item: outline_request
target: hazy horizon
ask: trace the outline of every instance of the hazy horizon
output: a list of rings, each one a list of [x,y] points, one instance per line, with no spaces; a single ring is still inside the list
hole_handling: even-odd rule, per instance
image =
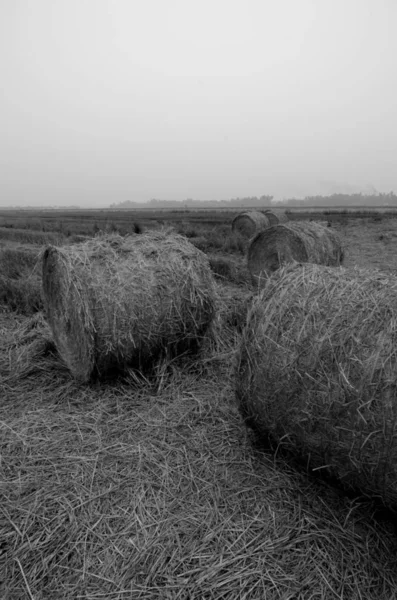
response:
[[[397,3],[393,0],[294,0],[203,1],[199,3],[179,0],[138,2],[123,0],[63,0],[5,0],[0,6],[0,66],[3,80],[0,98],[0,206],[104,206],[129,200],[142,203],[153,198],[179,200],[220,200],[238,197],[271,195],[277,200],[319,194],[397,191],[397,44],[395,30]]]

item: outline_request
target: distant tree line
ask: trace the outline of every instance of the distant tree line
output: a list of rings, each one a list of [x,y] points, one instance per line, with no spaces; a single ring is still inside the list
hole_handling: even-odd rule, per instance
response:
[[[303,199],[296,199],[292,198],[284,201],[281,205],[289,207],[309,207],[313,206],[320,207],[341,206],[345,207],[354,206],[386,206],[397,207],[397,196],[392,192],[387,193],[371,194],[356,193],[354,194],[334,194],[327,196],[308,196]]]
[[[192,209],[197,208],[212,208],[255,207],[268,207],[272,206],[272,202],[273,196],[267,195],[263,195],[258,198],[257,196],[240,198],[238,197],[227,200],[212,200],[208,201],[196,200],[189,198],[182,201],[168,200],[152,199],[148,202],[138,202],[126,201],[116,204],[112,204],[110,208],[180,208]]]
[[[366,206],[376,207],[377,206],[384,206],[397,207],[397,195],[392,191],[388,193],[375,193],[371,194],[359,193],[348,194],[338,193],[326,196],[319,195],[313,196],[307,196],[302,199],[290,198],[278,203],[272,201],[274,196],[268,195],[245,197],[238,197],[227,200],[215,200],[205,201],[188,198],[182,201],[170,200],[152,199],[148,202],[140,202],[126,201],[116,204],[112,204],[109,208],[122,209],[143,209],[147,208],[156,209],[186,209],[211,208],[215,209],[224,208],[262,208],[278,206],[291,208],[296,207],[325,207],[338,206],[343,207]]]

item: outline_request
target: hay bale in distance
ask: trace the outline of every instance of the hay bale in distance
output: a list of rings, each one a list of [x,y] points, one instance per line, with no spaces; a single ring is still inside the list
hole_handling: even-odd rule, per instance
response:
[[[82,244],[63,248],[48,247],[43,254],[43,293],[47,318],[59,353],[76,379],[86,382],[93,376],[103,376],[115,370],[122,370],[130,365],[142,369],[164,353],[175,355],[196,348],[214,316],[214,284],[207,257],[182,236],[153,230],[143,234],[123,238],[117,235],[95,238]]]
[[[375,271],[293,264],[281,269],[267,280],[267,284],[253,302],[239,348],[236,372],[236,396],[240,410],[245,420],[261,437],[264,442],[284,449],[310,468],[336,479],[348,489],[361,492],[365,495],[380,498],[387,507],[397,511],[397,277]]]
[[[284,223],[289,221],[287,214],[283,211],[279,210],[275,210],[267,209],[264,212],[267,217],[268,217],[270,224],[270,226],[279,224],[280,223]]]
[[[249,246],[247,255],[248,261],[248,268],[254,283],[259,283],[283,265],[294,261],[321,264],[328,266],[339,266],[343,261],[343,251],[341,241],[337,233],[314,222],[299,222],[295,221],[270,227],[264,231],[257,233],[252,240]]]
[[[242,236],[248,238],[252,236],[257,232],[263,230],[271,225],[270,218],[262,212],[256,211],[247,211],[239,214],[233,219],[232,224],[232,231],[238,233]]]

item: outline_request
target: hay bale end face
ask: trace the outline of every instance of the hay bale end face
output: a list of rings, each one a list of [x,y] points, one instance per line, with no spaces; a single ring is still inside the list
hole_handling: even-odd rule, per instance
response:
[[[279,224],[280,223],[284,223],[289,221],[287,214],[283,211],[279,210],[272,210],[268,209],[264,211],[266,216],[268,217],[270,224],[270,226]]]
[[[142,369],[164,353],[175,355],[196,348],[213,318],[215,288],[207,257],[181,235],[152,231],[138,236],[122,237],[117,235],[95,238],[84,243],[64,248],[48,247],[43,254],[43,292],[46,314],[58,351],[74,376],[84,383],[94,376],[103,376],[130,366]]]
[[[248,238],[252,236],[257,232],[269,227],[271,223],[269,217],[263,213],[258,211],[250,211],[246,212],[242,212],[233,219],[232,224],[232,231],[238,233],[242,236]]]
[[[397,277],[372,271],[293,264],[281,269],[267,280],[267,284],[253,302],[239,348],[236,372],[236,397],[241,414],[266,444],[286,451],[311,469],[337,479],[345,488],[381,499],[388,508],[397,511]]]
[[[248,268],[254,283],[260,283],[283,265],[294,261],[299,262],[307,262],[329,266],[339,266],[343,261],[343,251],[341,241],[338,235],[335,231],[314,222],[289,222],[284,224],[276,225],[256,234],[249,246],[247,255],[248,263]]]

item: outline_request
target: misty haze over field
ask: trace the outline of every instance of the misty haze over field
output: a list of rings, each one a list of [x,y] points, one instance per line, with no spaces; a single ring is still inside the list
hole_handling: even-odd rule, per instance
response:
[[[204,200],[269,195],[276,199],[345,193],[397,192],[397,0],[200,0],[117,0],[5,0],[0,3],[0,206],[56,205],[107,206],[127,201],[140,202],[153,198],[179,200],[191,198]]]

